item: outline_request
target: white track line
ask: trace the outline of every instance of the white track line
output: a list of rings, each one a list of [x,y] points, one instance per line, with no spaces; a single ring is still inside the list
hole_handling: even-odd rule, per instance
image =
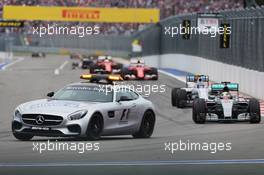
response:
[[[3,69],[1,70],[5,70],[9,67],[19,62],[24,60],[24,58],[22,57],[18,57],[20,58],[16,58],[18,59],[14,61],[9,63],[1,68]]]
[[[54,70],[54,73],[55,75],[59,75],[61,70],[70,62],[68,61],[66,61],[59,66],[59,67]]]
[[[178,160],[158,161],[134,161],[114,162],[70,162],[42,163],[0,163],[0,167],[70,167],[91,166],[156,166],[177,165],[225,165],[230,164],[234,165],[249,164],[264,164],[264,159],[228,159],[226,160],[184,160],[182,161]]]

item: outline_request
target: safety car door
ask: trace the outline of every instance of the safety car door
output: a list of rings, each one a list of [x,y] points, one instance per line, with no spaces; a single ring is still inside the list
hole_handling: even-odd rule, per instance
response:
[[[117,131],[121,134],[129,134],[129,131],[130,133],[132,128],[133,130],[135,118],[137,117],[137,109],[138,107],[135,101],[135,99],[129,90],[125,90],[116,93],[116,103],[117,105],[115,110],[116,126],[118,128]]]

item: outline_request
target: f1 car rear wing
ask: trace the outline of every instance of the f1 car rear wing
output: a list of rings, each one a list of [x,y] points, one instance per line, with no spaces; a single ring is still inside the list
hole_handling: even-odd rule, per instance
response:
[[[130,64],[145,64],[145,61],[142,59],[138,58],[134,58],[130,60]]]
[[[232,91],[237,91],[238,93],[239,89],[239,84],[237,83],[223,82],[221,83],[216,83],[211,85],[211,91],[216,92],[221,92],[225,90]]]
[[[209,76],[207,75],[187,75],[186,78],[186,87],[188,87],[188,83],[192,82],[195,83],[199,81],[200,80],[202,82],[206,82],[209,87]]]
[[[84,74],[79,77],[82,79],[88,80],[92,83],[98,83],[113,84],[114,81],[123,81],[123,78],[119,75],[113,75],[97,74]]]

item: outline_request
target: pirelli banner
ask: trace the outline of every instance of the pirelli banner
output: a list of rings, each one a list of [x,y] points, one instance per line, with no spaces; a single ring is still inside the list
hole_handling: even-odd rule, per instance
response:
[[[83,7],[85,8],[79,7],[63,7],[33,6],[3,6],[3,19],[8,20],[34,20],[57,21],[70,21],[91,22],[95,22],[118,23],[155,23],[159,21],[160,14],[159,9],[154,9],[132,8],[89,8]]]

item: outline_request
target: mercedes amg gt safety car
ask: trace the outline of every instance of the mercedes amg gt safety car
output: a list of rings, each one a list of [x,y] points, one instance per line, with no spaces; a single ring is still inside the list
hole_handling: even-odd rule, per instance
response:
[[[239,96],[239,87],[237,83],[223,82],[224,83],[211,84],[211,91],[208,99],[198,98],[194,100],[192,109],[193,113],[192,115],[194,123],[204,123],[207,121],[248,121],[251,123],[260,123],[261,119],[260,110],[260,105],[258,100],[253,98],[249,99],[245,98]]]
[[[93,74],[99,74],[97,73],[104,74],[119,74],[121,71],[123,67],[123,65],[114,61],[113,61],[111,56],[99,56],[96,61],[92,64],[90,66],[90,73]]]
[[[13,115],[12,128],[13,134],[15,138],[26,141],[31,139],[35,136],[41,136],[56,137],[60,136],[75,137],[82,137],[91,140],[95,140],[100,139],[101,136],[124,135],[131,135],[135,138],[150,138],[153,132],[155,123],[155,112],[153,104],[148,100],[144,99],[141,95],[134,91],[123,85],[122,90],[118,89],[118,86],[108,83],[115,81],[122,80],[121,76],[113,75],[95,75],[87,74],[80,77],[89,81],[70,84],[55,92],[51,92],[47,94],[48,98],[39,100],[32,101],[19,105],[15,110]],[[100,84],[105,81],[108,84]]]
[[[142,59],[131,59],[130,62],[129,66],[123,68],[121,73],[122,77],[126,80],[158,80],[158,72],[157,68],[146,66],[144,60]]]
[[[207,98],[209,90],[208,88],[209,86],[209,76],[205,75],[187,75],[186,78],[186,87],[184,88],[173,88],[171,94],[171,100],[172,106],[175,106],[179,108],[183,108],[187,106],[192,104],[194,99],[199,98]]]

